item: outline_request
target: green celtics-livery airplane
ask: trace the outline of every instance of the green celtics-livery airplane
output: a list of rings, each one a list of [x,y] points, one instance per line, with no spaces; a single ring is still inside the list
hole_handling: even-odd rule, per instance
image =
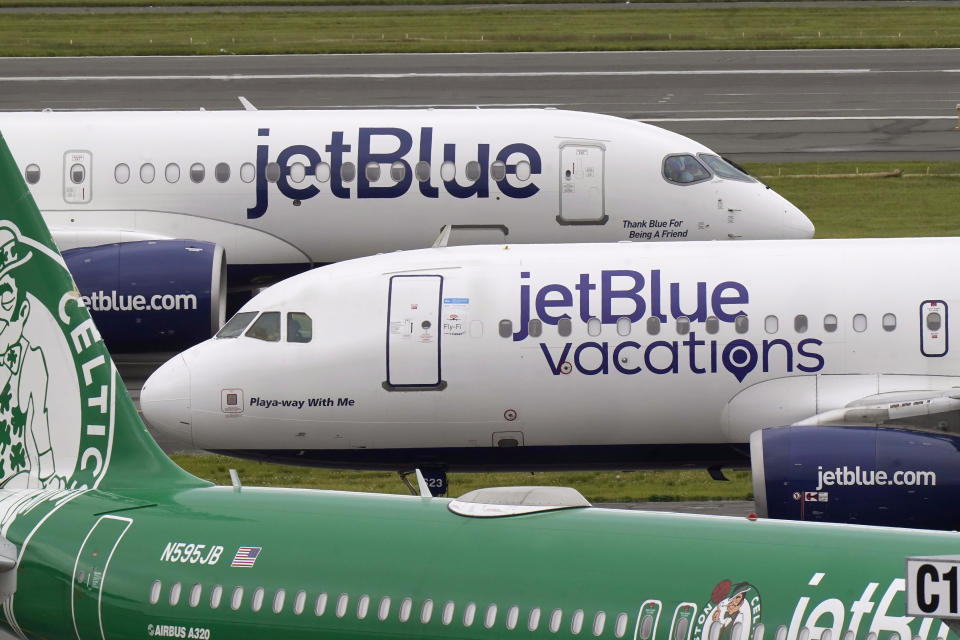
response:
[[[37,639],[194,638],[209,640],[274,637],[291,638],[574,638],[610,640],[929,640],[947,638],[958,615],[958,534],[597,510],[572,490],[523,488],[482,490],[456,500],[331,492],[213,486],[182,471],[163,454],[144,428],[5,145],[0,137],[0,533],[0,617],[15,635]]]

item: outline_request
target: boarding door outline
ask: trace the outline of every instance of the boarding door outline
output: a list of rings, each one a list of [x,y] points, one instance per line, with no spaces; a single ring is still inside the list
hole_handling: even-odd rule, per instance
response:
[[[76,637],[80,640],[105,640],[102,617],[102,601],[103,587],[107,577],[110,561],[120,541],[133,522],[133,519],[109,515],[104,515],[91,527],[76,557],[71,583],[71,611]]]
[[[90,151],[75,150],[65,152],[63,167],[63,196],[66,204],[85,204],[90,203],[92,196],[92,155]]]
[[[650,599],[643,602],[639,610],[633,640],[655,640],[659,621],[662,611],[662,604],[660,600]],[[649,629],[644,629],[644,620],[649,616],[652,622]]]
[[[441,275],[392,275],[389,281],[386,364],[386,380],[382,385],[389,391],[438,390],[446,387],[441,378],[441,347],[442,325],[440,319],[443,279]]]
[[[926,357],[942,357],[946,355],[949,347],[948,340],[948,310],[946,302],[942,300],[924,300],[920,306],[920,346],[921,354]]]
[[[670,626],[668,640],[689,640],[691,636],[692,630],[696,622],[696,618],[698,607],[694,602],[681,602],[676,606]]]
[[[556,219],[560,225],[597,225],[604,224],[609,220],[605,210],[605,146],[598,142],[564,142],[559,147],[560,160],[559,169],[559,214]]]

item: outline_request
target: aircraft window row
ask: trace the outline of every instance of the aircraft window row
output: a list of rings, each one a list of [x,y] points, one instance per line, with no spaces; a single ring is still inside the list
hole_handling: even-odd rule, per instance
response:
[[[257,317],[259,312],[251,311],[236,313],[216,334],[216,338],[236,338],[246,330],[245,336],[270,342],[279,342],[281,338],[280,328],[281,318],[281,312],[263,312]],[[286,326],[286,341],[294,343],[309,343],[312,339],[312,319],[308,314],[301,312],[288,312]]]
[[[482,625],[491,630],[497,623],[499,608],[496,603],[491,603],[482,612]],[[516,629],[521,622],[520,607],[515,605],[508,607],[503,623],[509,631]],[[586,618],[585,610],[577,609],[571,615],[569,625],[571,634],[578,635],[583,631]],[[606,611],[596,611],[589,628],[595,638],[602,636],[606,626]],[[273,592],[270,608],[274,614],[283,613],[286,602],[287,589],[280,588]],[[334,615],[338,618],[345,618],[350,612],[350,595],[341,592],[336,600]],[[252,593],[249,604],[251,611],[260,612],[268,595],[264,587],[257,587]],[[421,624],[429,624],[433,618],[435,602],[427,598],[419,607],[418,618]],[[616,616],[613,626],[613,636],[619,640],[626,635],[629,614],[622,612]],[[446,627],[455,621],[456,603],[447,600],[441,608],[440,623]],[[399,622],[408,622],[413,614],[413,598],[405,597],[400,602],[397,614]],[[354,612],[358,620],[366,619],[370,611],[371,597],[364,593],[357,601]],[[470,601],[464,608],[461,620],[463,627],[471,627],[476,620],[478,606]],[[190,608],[197,608],[202,601],[204,586],[196,582],[190,589],[187,603]],[[223,599],[224,587],[218,583],[210,588],[209,607],[214,610],[220,607]],[[229,606],[236,612],[243,606],[245,590],[243,586],[235,586],[231,592]],[[540,627],[542,609],[534,606],[526,617],[526,630],[535,631]],[[548,628],[551,633],[558,633],[563,623],[563,610],[558,608],[551,611],[548,621]],[[306,609],[307,592],[299,589],[293,599],[292,611],[296,615],[302,615]],[[383,622],[389,618],[392,601],[391,596],[383,596],[377,607],[377,619]],[[327,592],[320,592],[314,602],[313,612],[317,618],[326,614],[328,598]],[[170,606],[178,606],[184,586],[178,581],[171,584],[167,599]],[[149,603],[156,606],[160,601],[163,587],[161,580],[153,580],[149,592]],[[648,640],[653,619],[648,615],[642,622],[641,639]]]
[[[616,322],[616,331],[619,336],[628,336],[632,333],[633,324],[627,316],[619,316]],[[851,325],[854,331],[858,333],[865,332],[869,326],[866,314],[859,313],[852,316]],[[769,334],[777,334],[780,328],[779,317],[775,315],[766,315],[763,323],[764,331]],[[692,329],[691,319],[682,315],[674,321],[677,335],[688,335]],[[933,332],[939,330],[942,324],[942,317],[938,311],[931,311],[926,317],[926,327]],[[749,332],[750,320],[747,315],[741,314],[734,319],[734,331],[740,335]],[[656,315],[646,319],[646,332],[650,335],[659,335],[664,324]],[[892,313],[885,313],[881,318],[881,328],[888,333],[894,331],[897,326],[897,316]],[[568,317],[562,317],[557,321],[557,332],[560,337],[568,337],[572,331],[572,320]],[[600,318],[592,317],[587,320],[587,334],[592,337],[600,336],[603,327]],[[834,314],[826,314],[823,319],[823,329],[829,333],[836,332],[839,327],[838,317]],[[527,328],[527,334],[532,337],[540,337],[543,333],[543,322],[539,319],[530,319]],[[796,333],[807,333],[809,326],[807,315],[799,314],[794,317],[793,326]],[[719,333],[720,323],[718,317],[710,316],[705,319],[704,326],[705,332],[712,335]],[[513,320],[504,319],[499,322],[498,328],[500,337],[508,338],[513,335]]]

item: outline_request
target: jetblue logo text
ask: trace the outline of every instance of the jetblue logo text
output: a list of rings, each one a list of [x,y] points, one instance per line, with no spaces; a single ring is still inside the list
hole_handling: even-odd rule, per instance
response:
[[[558,325],[562,319],[585,324],[616,325],[622,317],[634,324],[646,317],[662,323],[673,323],[684,317],[692,329],[702,322],[707,335],[690,330],[674,340],[654,339],[644,345],[632,339],[614,343],[606,341],[567,342],[553,347],[542,341],[539,346],[552,375],[570,374],[574,369],[583,375],[638,374],[644,371],[659,375],[680,373],[713,374],[724,369],[742,382],[758,366],[765,374],[778,362],[782,362],[786,372],[800,371],[810,373],[822,370],[826,362],[818,350],[823,341],[813,338],[803,339],[794,344],[784,339],[765,339],[756,344],[744,338],[729,340],[710,339],[710,334],[717,333],[722,324],[735,325],[739,316],[747,316],[749,293],[745,285],[735,281],[724,281],[712,286],[703,280],[695,283],[665,282],[660,270],[655,269],[646,274],[631,270],[602,270],[598,279],[594,274],[581,273],[573,286],[550,284],[534,288],[529,284],[530,272],[520,272],[520,325],[511,338],[516,342],[540,335],[541,329],[530,329],[541,324]]]
[[[291,167],[297,163],[304,165],[306,177],[315,176],[319,166],[326,164],[323,172],[329,171],[329,190],[334,197],[342,199],[399,198],[410,190],[414,180],[411,164],[425,163],[428,168],[448,162],[459,168],[469,161],[475,161],[479,166],[479,177],[463,185],[455,178],[441,181],[443,190],[455,198],[489,198],[491,190],[490,164],[502,165],[504,175],[492,181],[501,195],[511,198],[528,198],[539,192],[539,187],[532,182],[526,183],[516,178],[518,163],[528,163],[531,177],[542,172],[541,156],[531,145],[523,143],[508,144],[494,154],[489,143],[478,143],[475,150],[458,149],[456,144],[442,143],[442,160],[433,159],[433,127],[421,127],[418,137],[418,151],[414,153],[414,134],[403,129],[390,127],[360,127],[354,144],[348,140],[343,131],[333,131],[328,144],[317,148],[301,144],[285,147],[272,160],[268,140],[257,146],[256,173],[256,204],[247,210],[247,218],[252,219],[262,217],[268,208],[269,186],[273,180],[282,195],[292,201],[305,201],[321,193],[315,183],[302,186],[291,179]],[[416,180],[420,195],[426,198],[439,198],[441,189],[430,177]],[[372,184],[365,169],[372,163],[387,168],[388,184]],[[355,158],[356,190],[347,185],[352,182],[352,171],[344,172],[344,166]],[[257,134],[262,138],[270,137],[270,129],[260,129]],[[267,166],[276,163],[271,176]]]

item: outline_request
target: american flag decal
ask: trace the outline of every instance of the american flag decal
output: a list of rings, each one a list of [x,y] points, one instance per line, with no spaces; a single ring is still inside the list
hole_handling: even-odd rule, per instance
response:
[[[253,567],[256,560],[261,550],[261,547],[256,547],[240,546],[231,563],[231,567],[243,567],[248,568]]]

